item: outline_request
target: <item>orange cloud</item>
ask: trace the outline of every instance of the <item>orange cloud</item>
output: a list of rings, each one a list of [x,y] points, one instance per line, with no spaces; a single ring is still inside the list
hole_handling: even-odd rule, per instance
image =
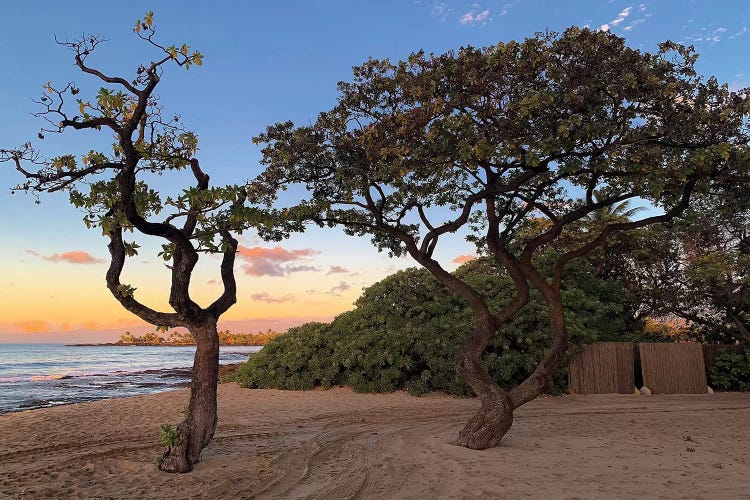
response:
[[[454,259],[453,260],[452,262],[458,264],[463,264],[471,261],[476,259],[478,257],[475,255],[466,254],[464,255],[460,255]]]
[[[259,276],[285,276],[293,272],[308,271],[314,271],[318,269],[315,266],[303,264],[296,264],[295,262],[303,261],[321,252],[309,248],[288,250],[278,246],[273,248],[255,247],[247,247],[240,245],[238,248],[238,257],[248,262],[248,264],[241,266],[246,275]]]
[[[27,321],[14,322],[13,325],[15,327],[19,330],[24,333],[33,333],[50,332],[50,325],[48,322],[40,320],[29,320]]]
[[[26,253],[42,258],[44,260],[51,262],[58,263],[62,262],[74,264],[97,264],[106,262],[102,259],[97,259],[87,252],[79,250],[75,250],[61,253],[54,253],[48,256],[44,256],[33,250],[26,250]]]

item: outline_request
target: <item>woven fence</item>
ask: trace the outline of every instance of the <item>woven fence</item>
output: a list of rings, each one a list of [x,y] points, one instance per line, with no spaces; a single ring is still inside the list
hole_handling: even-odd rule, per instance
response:
[[[706,372],[704,363],[703,346],[697,343],[642,343],[638,346],[643,377],[643,384],[650,389],[653,394],[695,394],[707,392]]]
[[[569,389],[578,394],[595,394],[610,393],[631,394],[634,389],[634,344],[627,342],[601,342],[591,344],[585,347],[578,356],[571,360],[569,367]]]

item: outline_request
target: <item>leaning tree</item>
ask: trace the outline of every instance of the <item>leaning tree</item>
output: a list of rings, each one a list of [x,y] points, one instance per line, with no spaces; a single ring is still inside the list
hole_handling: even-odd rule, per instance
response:
[[[513,41],[482,49],[468,47],[438,56],[415,52],[406,61],[370,60],[354,69],[354,81],[340,83],[338,104],[305,127],[286,122],[270,126],[254,140],[264,145],[262,162],[267,169],[248,187],[251,198],[276,206],[287,220],[342,227],[351,235],[371,235],[375,246],[398,255],[408,254],[472,307],[474,324],[455,357],[458,372],[480,398],[481,407],[460,432],[455,444],[478,449],[496,446],[512,424],[514,410],[538,396],[565,357],[568,344],[561,287],[564,265],[602,245],[612,233],[670,220],[687,208],[692,193],[703,191],[712,179],[721,178],[728,182],[745,182],[747,171],[747,117],[750,105],[745,92],[731,92],[712,78],[705,80],[696,74],[694,49],[665,41],[654,54],[626,47],[625,40],[612,34],[573,27],[561,34],[541,33],[520,43]],[[495,333],[528,303],[530,286],[541,293],[549,310],[551,343],[531,376],[513,388],[501,388],[481,366],[482,354]],[[466,235],[508,272],[515,286],[515,296],[500,308],[492,308],[478,291],[449,271],[435,258],[439,242],[454,234]],[[585,234],[578,245],[557,256],[553,271],[545,275],[534,258],[567,230],[598,211],[631,200],[647,199],[656,207],[651,215],[635,221],[613,221]],[[304,186],[310,195],[282,210],[277,192],[292,182]],[[538,232],[519,231],[530,218],[546,220]]]
[[[48,122],[39,134],[39,139],[50,133],[107,129],[115,138],[110,152],[91,151],[79,157],[72,153],[46,159],[29,142],[17,149],[0,149],[0,161],[11,162],[26,180],[14,189],[33,193],[67,191],[72,204],[84,210],[86,227],[98,227],[109,240],[110,265],[106,275],[106,287],[123,307],[143,320],[159,327],[184,327],[191,333],[197,344],[192,373],[191,396],[185,419],[167,435],[170,446],[160,462],[160,469],[171,472],[189,472],[213,436],[217,425],[217,391],[219,344],[217,332],[217,319],[237,301],[234,268],[237,240],[233,237],[252,216],[245,204],[244,188],[235,186],[209,187],[209,179],[193,156],[197,149],[197,135],[183,127],[178,115],[166,115],[154,92],[169,64],[187,68],[202,64],[203,55],[185,45],[167,46],[157,42],[152,12],[135,25],[135,34],[156,51],[158,59],[138,67],[133,79],[113,76],[91,65],[89,61],[94,51],[104,41],[100,35],[87,35],[77,40],[57,42],[72,51],[75,64],[80,71],[104,84],[90,101],[73,82],[60,86],[47,83],[38,102],[42,110],[36,114]],[[126,259],[137,254],[138,245],[133,241],[126,241],[124,235],[134,231],[163,240],[161,256],[171,270],[169,304],[174,312],[157,311],[136,299],[134,287],[120,280]],[[224,292],[208,307],[202,307],[190,297],[191,276],[201,253],[219,253],[223,255],[220,266]],[[173,196],[163,196],[146,181],[149,175],[189,169],[194,179],[192,186]]]

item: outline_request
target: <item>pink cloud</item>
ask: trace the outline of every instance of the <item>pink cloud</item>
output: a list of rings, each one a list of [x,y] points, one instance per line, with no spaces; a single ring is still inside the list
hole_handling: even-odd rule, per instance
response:
[[[238,257],[249,263],[242,266],[243,271],[248,275],[257,276],[285,276],[293,272],[310,271],[314,271],[318,269],[311,265],[297,263],[319,254],[320,252],[309,248],[288,250],[278,246],[273,248],[255,247],[248,247],[240,245],[238,248]]]
[[[337,295],[341,292],[343,292],[350,289],[352,285],[346,282],[342,281],[337,285],[333,287],[332,287],[328,293],[329,293]]]
[[[333,265],[335,266],[331,266],[329,270],[326,274],[328,275],[332,274],[347,273],[351,272],[346,268],[342,267],[343,266]]]
[[[268,292],[260,292],[262,293],[251,294],[251,300],[256,301],[270,303],[281,303],[293,300],[293,295],[289,294],[285,295],[281,297],[274,297],[270,296]]]
[[[98,264],[106,262],[102,259],[96,258],[87,252],[79,250],[75,250],[61,253],[53,253],[52,255],[44,256],[33,250],[26,250],[26,253],[42,258],[42,259],[50,262],[59,263],[63,262],[73,264]]]
[[[464,254],[465,255],[460,255],[455,258],[454,258],[452,262],[458,264],[463,264],[471,261],[476,259],[477,257],[476,255]]]

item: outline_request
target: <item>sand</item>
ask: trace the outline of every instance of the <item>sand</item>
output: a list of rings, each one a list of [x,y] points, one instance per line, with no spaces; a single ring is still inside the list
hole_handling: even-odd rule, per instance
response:
[[[750,498],[750,394],[729,393],[710,395],[672,396],[601,395],[540,398],[517,410],[514,426],[499,448],[477,452],[448,444],[479,402],[434,394],[419,398],[403,393],[364,395],[341,389],[295,392],[241,389],[234,384],[223,384],[219,392],[220,420],[217,433],[193,473],[175,476],[157,471],[159,424],[178,421],[189,396],[186,390],[0,415],[0,497],[21,498],[406,498]]]

